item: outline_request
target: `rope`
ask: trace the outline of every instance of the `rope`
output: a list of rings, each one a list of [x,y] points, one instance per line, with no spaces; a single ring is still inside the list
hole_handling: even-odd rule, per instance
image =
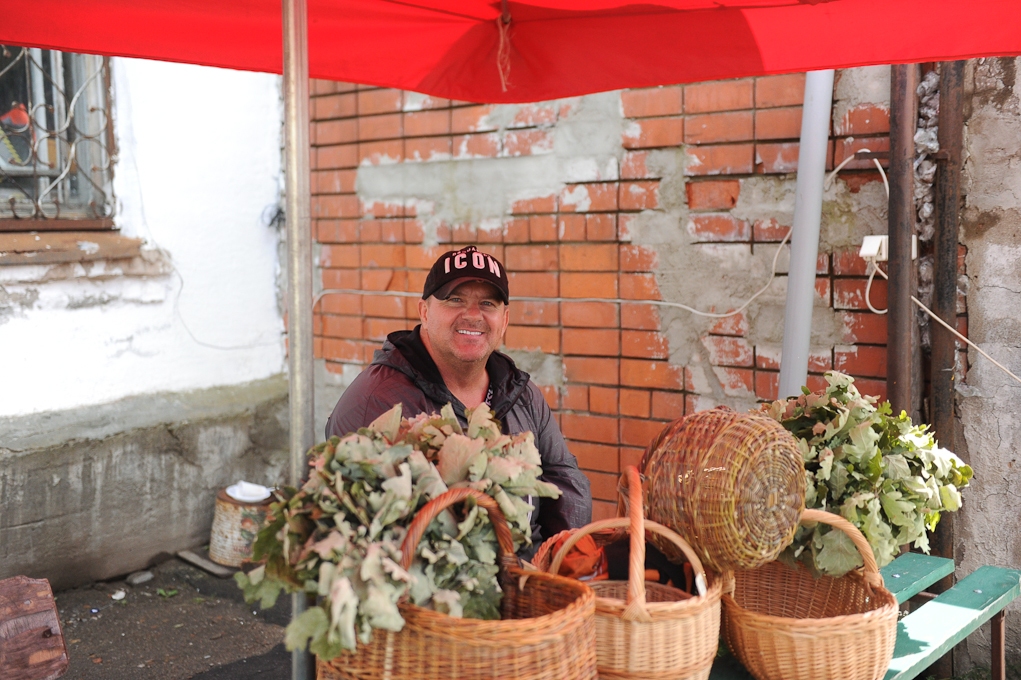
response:
[[[1021,378],[1016,375],[992,357],[977,345],[961,334],[942,319],[915,297],[911,295],[911,300],[924,312],[950,332],[957,338],[970,346],[1020,384],[1021,384]],[[874,268],[883,278],[888,280],[887,274],[881,270],[870,257],[870,262]],[[873,307],[869,304],[870,309]]]
[[[511,17],[508,6],[507,0],[502,0],[502,11],[501,16],[497,18],[497,23],[499,38],[499,43],[497,57],[497,66],[503,92],[507,92],[509,84],[510,64],[510,31]]]

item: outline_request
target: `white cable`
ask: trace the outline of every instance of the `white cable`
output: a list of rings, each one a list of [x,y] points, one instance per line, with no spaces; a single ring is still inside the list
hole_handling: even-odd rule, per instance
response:
[[[870,271],[865,291],[865,300],[869,310],[878,315],[883,315],[887,313],[889,309],[880,310],[876,309],[872,304],[870,300],[870,291],[874,276],[879,267],[874,258],[867,258],[868,266]]]
[[[889,182],[886,174],[881,164],[878,159],[872,158],[873,161],[881,175],[887,197],[889,199],[890,191]]]
[[[1021,383],[1021,379],[1007,368],[994,359],[977,345],[961,334],[933,312],[915,297],[911,295],[911,300],[928,315],[962,341],[973,348],[1016,381]],[[865,293],[865,300],[869,309],[876,314],[886,314],[888,310],[878,310],[874,308],[870,300],[870,288],[874,276],[877,271],[884,279],[888,280],[887,274],[881,270],[874,258],[868,258],[868,262],[871,269],[868,280]],[[878,160],[873,159],[882,177],[887,196],[889,198],[889,184],[886,174]],[[849,159],[845,159],[831,174],[827,179],[827,183],[832,179],[833,175],[847,163]]]
[[[727,313],[720,313],[704,312],[680,303],[656,300],[609,298],[579,298],[514,296],[513,301],[559,302],[600,302],[636,304],[649,304],[682,309],[696,315],[711,318],[726,318],[740,313],[769,288],[776,277],[776,267],[779,256],[793,231],[789,230],[779,244],[776,252],[772,261],[770,277],[766,284],[739,307]],[[322,298],[328,294],[347,294],[378,295],[408,297],[420,297],[420,293],[400,291],[367,291],[352,289],[326,289],[319,292],[313,300],[313,310]]]
[[[1021,383],[1021,378],[1016,375],[988,354],[977,345],[961,334],[942,319],[922,303],[915,297],[911,295],[911,300],[921,309],[933,319],[966,344],[974,349],[1019,383]],[[888,276],[882,270],[877,267],[876,269],[883,278],[888,280]]]
[[[836,175],[850,162],[855,159],[856,154],[861,153],[872,153],[868,148],[862,148],[844,159],[841,163],[836,166],[826,178],[824,182],[824,189],[828,189]],[[873,162],[879,171],[883,182],[887,197],[889,197],[889,184],[887,176],[881,164],[877,158],[872,158]]]

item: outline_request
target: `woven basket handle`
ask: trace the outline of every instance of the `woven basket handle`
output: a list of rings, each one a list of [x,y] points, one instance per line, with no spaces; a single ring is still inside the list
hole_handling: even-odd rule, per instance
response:
[[[406,570],[411,567],[419,542],[430,523],[449,507],[470,497],[474,497],[478,505],[485,509],[494,528],[501,556],[513,556],[514,552],[512,535],[505,518],[496,501],[485,493],[469,488],[456,488],[448,491],[431,500],[418,511],[408,528],[402,547],[401,567]]]
[[[629,517],[612,518],[591,523],[571,534],[554,556],[547,571],[552,574],[558,574],[563,561],[568,553],[584,536],[604,530],[624,528],[629,528],[631,542],[627,606],[621,617],[627,620],[648,621],[652,619],[647,611],[644,573],[645,553],[645,532],[650,531],[663,537],[675,544],[684,554],[692,565],[698,594],[703,597],[707,591],[705,570],[698,556],[681,536],[659,523],[644,519],[640,476],[635,466],[628,466],[622,479],[627,480],[629,503]]]
[[[643,505],[641,477],[637,467],[628,465],[620,481],[627,489],[629,510],[628,514],[630,541],[627,606],[621,616],[626,620],[650,621],[651,618],[646,607],[645,569],[646,546],[645,541],[645,522]]]
[[[861,555],[864,563],[864,576],[869,586],[884,588],[885,586],[883,578],[879,571],[871,546],[858,528],[840,515],[816,509],[805,509],[800,518],[800,522],[811,521],[827,524],[842,531],[850,538]]]

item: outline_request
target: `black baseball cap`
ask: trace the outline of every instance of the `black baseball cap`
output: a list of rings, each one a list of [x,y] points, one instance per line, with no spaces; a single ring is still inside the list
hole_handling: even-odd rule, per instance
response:
[[[495,257],[481,252],[474,246],[467,246],[459,250],[447,252],[440,256],[431,268],[424,285],[422,300],[434,295],[439,299],[446,299],[457,286],[468,281],[481,281],[490,284],[497,289],[501,298],[505,304],[509,303],[509,292],[508,279],[505,268]]]

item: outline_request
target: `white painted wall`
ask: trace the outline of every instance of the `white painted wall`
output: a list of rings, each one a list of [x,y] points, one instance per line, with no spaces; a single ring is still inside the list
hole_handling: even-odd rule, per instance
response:
[[[281,179],[281,108],[277,76],[138,60],[112,60],[116,138],[119,154],[113,174],[117,205],[116,223],[124,235],[144,238],[148,249],[162,250],[174,270],[169,274],[111,271],[108,264],[0,267],[0,293],[21,302],[12,316],[0,320],[0,417],[105,403],[129,395],[243,383],[284,371],[283,322],[277,305],[278,233],[265,222],[279,201]]]

